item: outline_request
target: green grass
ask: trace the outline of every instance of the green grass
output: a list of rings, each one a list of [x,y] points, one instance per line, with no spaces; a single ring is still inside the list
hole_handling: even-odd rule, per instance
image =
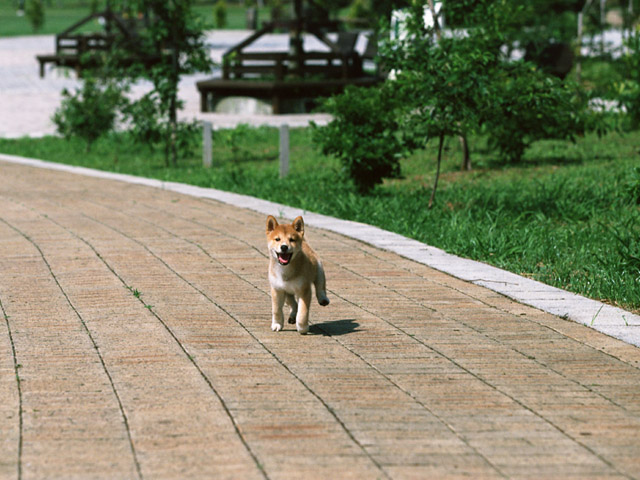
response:
[[[35,32],[26,16],[17,16],[14,1],[4,1],[0,2],[0,35],[4,37],[39,34],[56,34],[61,32],[83,18],[90,14],[90,9],[87,2],[83,5],[68,2],[62,7],[58,7],[55,1],[50,8],[45,1],[45,21],[43,27]],[[97,22],[91,22],[82,31],[95,31],[101,28]]]
[[[361,197],[343,177],[340,165],[335,159],[324,157],[311,145],[311,132],[307,129],[291,130],[291,173],[284,181],[278,178],[278,130],[244,128],[234,132],[216,132],[214,139],[214,168],[204,169],[198,152],[175,168],[164,168],[162,155],[131,144],[126,136],[98,141],[90,155],[85,155],[83,142],[52,137],[37,139],[0,140],[0,151],[59,162],[75,164],[244,193],[320,213],[376,225],[462,256],[486,262],[543,282],[635,311],[640,311],[640,166],[639,155],[640,133],[581,138],[576,144],[548,141],[535,144],[520,165],[502,165],[495,162],[480,140],[472,141],[473,172],[459,172],[460,153],[457,141],[450,141],[445,152],[442,177],[434,209],[428,210],[427,206],[434,171],[435,145],[402,162],[404,178],[385,182],[370,195]]]
[[[2,0],[0,4],[0,37],[6,37],[39,34],[56,34],[63,31],[91,13],[90,1],[64,1],[58,0],[50,2],[44,1],[45,22],[40,30],[34,31],[27,17],[16,15],[16,3],[12,0]],[[246,10],[245,6],[227,3],[227,24],[226,29],[246,29]],[[206,23],[209,29],[214,29],[213,1],[208,4],[197,4],[194,9]],[[103,29],[97,21],[92,21],[83,26],[80,31],[99,31]],[[269,19],[268,9],[264,9],[259,12],[259,22]],[[99,9],[103,8],[103,2],[99,2]]]

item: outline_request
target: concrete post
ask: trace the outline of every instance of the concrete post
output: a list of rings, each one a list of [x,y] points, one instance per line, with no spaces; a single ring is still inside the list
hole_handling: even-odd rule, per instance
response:
[[[203,167],[208,168],[212,167],[212,124],[207,121],[203,121]]]
[[[289,171],[289,126],[286,124],[282,124],[280,128],[280,169],[280,178],[285,178]]]

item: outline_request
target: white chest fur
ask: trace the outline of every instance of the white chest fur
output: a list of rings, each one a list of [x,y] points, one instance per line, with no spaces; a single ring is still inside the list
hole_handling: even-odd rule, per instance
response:
[[[294,276],[293,278],[289,278],[286,265],[285,267],[275,264],[269,270],[269,280],[272,287],[276,290],[284,291],[289,294],[298,294],[303,288],[305,284],[305,280],[299,276]]]

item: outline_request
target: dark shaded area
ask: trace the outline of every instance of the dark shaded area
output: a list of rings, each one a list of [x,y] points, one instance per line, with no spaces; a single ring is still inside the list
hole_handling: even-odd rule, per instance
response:
[[[357,332],[360,325],[355,319],[344,319],[340,320],[320,323],[311,325],[309,332],[310,334],[328,336],[339,336]]]

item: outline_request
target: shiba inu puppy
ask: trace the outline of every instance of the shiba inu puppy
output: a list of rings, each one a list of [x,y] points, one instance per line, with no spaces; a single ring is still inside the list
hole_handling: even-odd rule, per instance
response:
[[[283,328],[283,306],[285,302],[291,309],[288,321],[291,324],[295,323],[299,334],[306,334],[309,329],[309,311],[312,294],[311,284],[315,285],[316,297],[320,305],[325,306],[329,304],[329,300],[326,295],[326,287],[325,274],[321,263],[316,254],[304,239],[304,222],[301,216],[297,217],[292,224],[284,225],[278,224],[276,218],[270,215],[267,217],[266,230],[270,260],[268,276],[271,288],[272,306],[272,330],[277,332]]]

